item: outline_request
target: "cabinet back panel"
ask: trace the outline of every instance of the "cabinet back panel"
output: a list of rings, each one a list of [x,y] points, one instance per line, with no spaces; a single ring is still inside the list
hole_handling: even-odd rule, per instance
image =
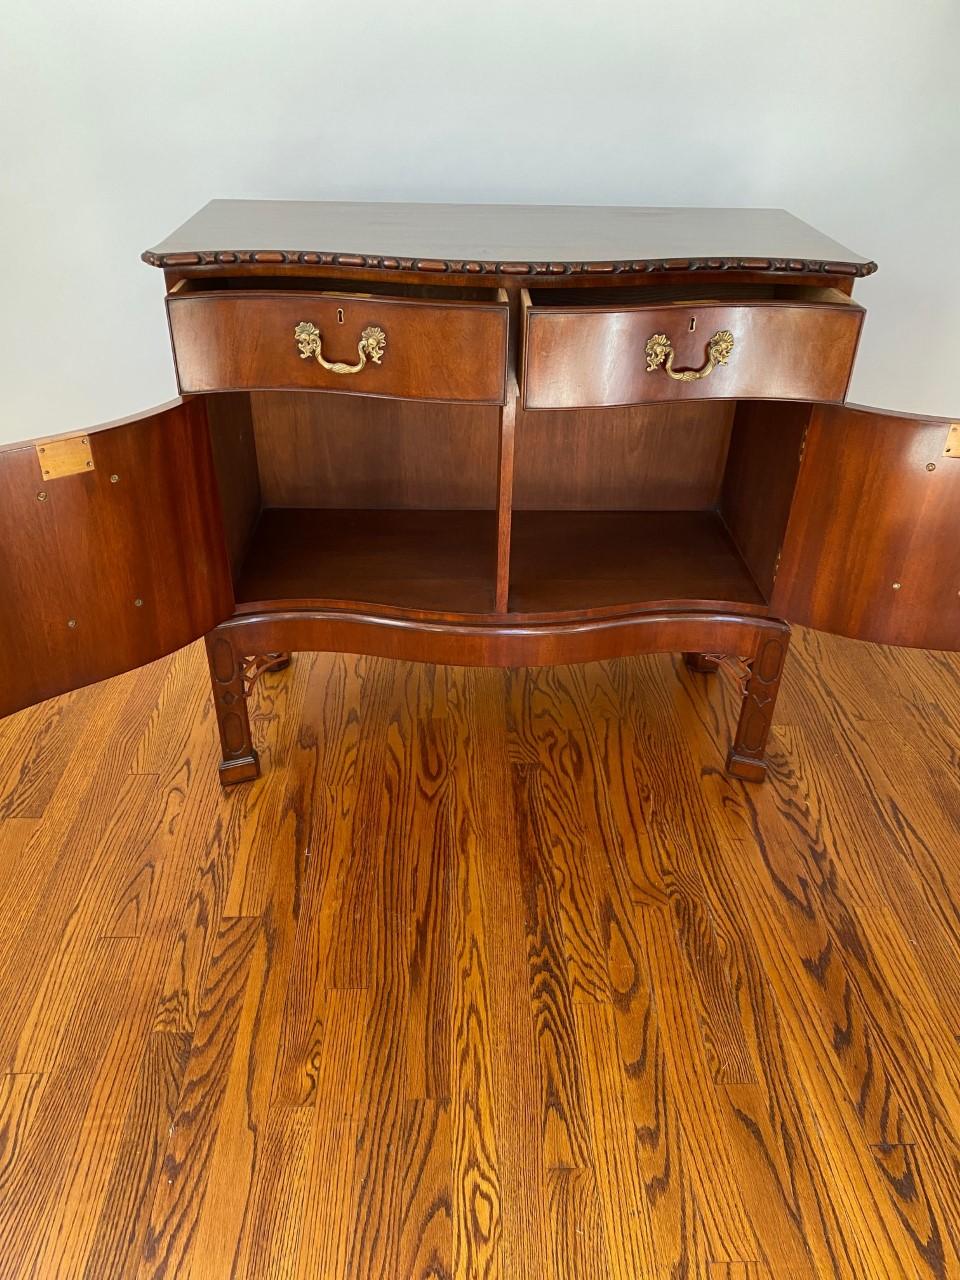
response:
[[[495,507],[498,457],[498,409],[484,406],[430,404],[288,392],[250,393],[264,507],[439,509],[490,509]],[[693,510],[713,508],[718,498],[735,406],[725,401],[695,404],[647,405],[623,408],[518,413],[514,505],[517,509],[616,510]]]
[[[488,509],[496,507],[499,409],[486,406],[416,403],[381,399],[289,392],[251,392],[263,505],[270,507],[437,509]]]
[[[695,510],[712,508],[718,500],[735,405],[719,401],[710,402],[520,413],[517,426],[514,504],[516,509],[625,510]]]

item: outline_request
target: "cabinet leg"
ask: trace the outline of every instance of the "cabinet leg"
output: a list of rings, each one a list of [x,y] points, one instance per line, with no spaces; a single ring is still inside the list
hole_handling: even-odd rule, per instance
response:
[[[749,781],[763,782],[767,772],[765,753],[790,638],[790,628],[785,625],[773,633],[766,631],[760,633],[753,656],[748,663],[748,677],[745,683],[744,694],[736,736],[727,760],[727,770],[731,775]]]
[[[232,640],[221,632],[214,631],[205,637],[214,701],[220,735],[222,758],[219,768],[221,784],[225,787],[257,778],[260,772],[258,756],[252,744],[246,695],[244,657],[235,650]]]
[[[723,657],[719,655],[685,652],[683,656],[686,666],[692,671],[704,674],[712,674],[717,672]]]

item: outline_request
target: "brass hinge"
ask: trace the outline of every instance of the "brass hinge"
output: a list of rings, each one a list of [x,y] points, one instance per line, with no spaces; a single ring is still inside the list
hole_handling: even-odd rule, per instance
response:
[[[45,442],[36,445],[36,451],[43,478],[49,480],[78,474],[95,469],[89,435],[80,435]]]
[[[960,458],[960,423],[955,423],[949,428],[946,445],[944,451],[944,456],[954,458]]]

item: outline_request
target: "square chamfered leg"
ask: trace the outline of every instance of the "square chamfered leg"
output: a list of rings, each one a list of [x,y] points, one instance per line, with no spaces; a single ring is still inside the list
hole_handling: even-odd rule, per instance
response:
[[[766,749],[790,638],[790,627],[784,623],[773,631],[766,629],[758,633],[753,655],[747,662],[748,672],[736,735],[727,759],[727,773],[744,780],[763,782],[767,772]]]
[[[221,783],[224,787],[256,779],[260,774],[259,758],[252,744],[247,702],[246,663],[243,655],[238,652],[229,632],[222,629],[209,633],[205,639],[214,701],[220,737],[222,758],[219,769]]]

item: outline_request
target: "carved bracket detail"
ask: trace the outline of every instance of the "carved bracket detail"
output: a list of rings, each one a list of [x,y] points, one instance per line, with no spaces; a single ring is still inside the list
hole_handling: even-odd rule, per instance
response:
[[[245,696],[249,696],[255,685],[261,676],[268,671],[280,671],[290,664],[290,654],[277,652],[277,653],[243,656],[242,661],[242,676]]]

